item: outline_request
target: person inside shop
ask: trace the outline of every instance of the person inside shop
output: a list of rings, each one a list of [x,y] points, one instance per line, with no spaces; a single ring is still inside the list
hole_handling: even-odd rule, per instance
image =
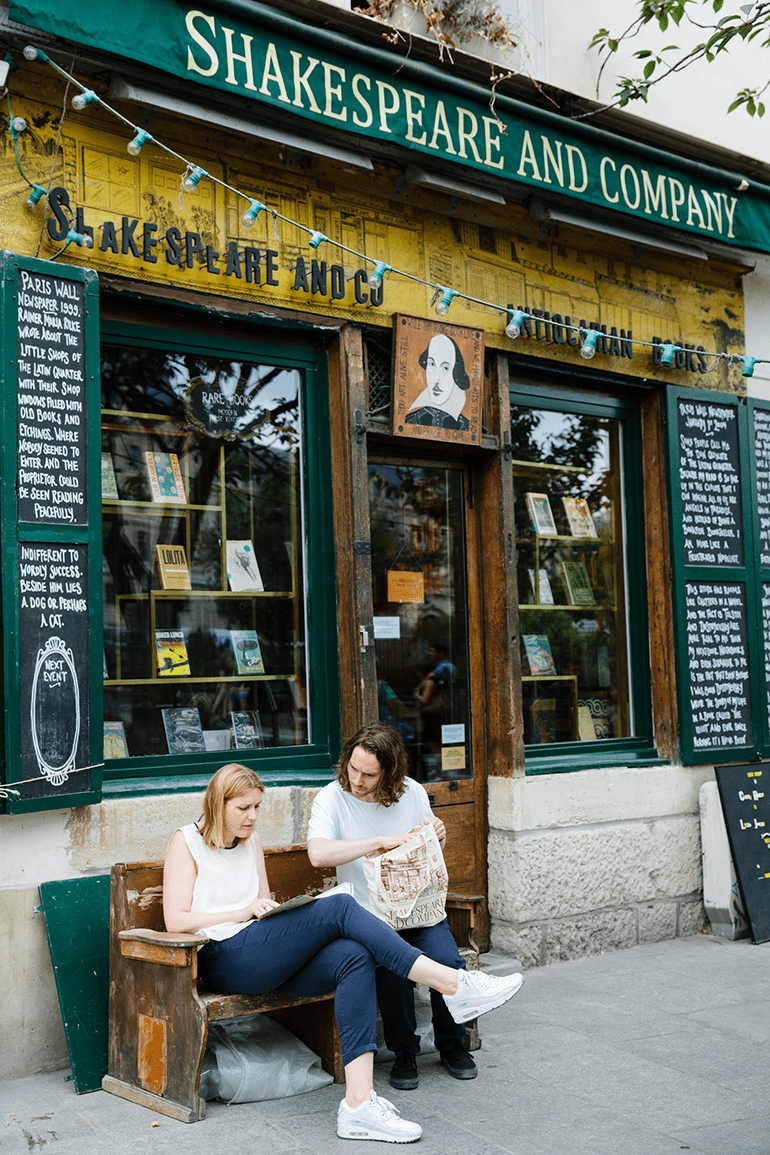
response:
[[[449,1015],[457,1024],[502,1004],[518,990],[516,981],[460,972],[426,955],[357,903],[349,894],[335,894],[298,908],[264,917],[280,905],[271,899],[263,851],[256,827],[265,790],[257,774],[243,764],[227,763],[214,774],[205,793],[201,819],[176,829],[170,840],[164,865],[163,904],[166,929],[173,932],[204,932],[210,940],[198,951],[199,972],[209,989],[224,993],[264,993],[276,989],[298,997],[313,997],[335,989],[335,1011],[341,1044],[347,1090],[338,1110],[337,1135],[344,1138],[410,1143],[421,1136],[421,1125],[401,1119],[392,1104],[373,1090],[373,1061],[376,1048],[376,963],[407,981],[420,982],[439,992]],[[391,849],[405,842],[407,834],[397,834],[368,839],[370,848]]]
[[[429,344],[419,357],[419,364],[426,374],[426,387],[414,400],[405,419],[405,423],[431,426],[437,428],[460,430],[469,430],[469,420],[462,412],[466,402],[470,381],[466,371],[461,350],[453,339],[443,334],[439,334],[431,338]]]
[[[421,742],[422,754],[427,770],[427,778],[431,780],[440,777],[439,762],[442,743],[441,727],[452,721],[452,702],[456,667],[449,660],[447,647],[442,642],[435,642],[430,647],[428,655],[428,668],[423,680],[413,694],[419,705],[421,720]]]
[[[338,883],[351,883],[355,900],[368,911],[368,889],[362,862],[364,855],[406,842],[414,828],[430,822],[443,845],[447,834],[443,823],[432,811],[426,790],[407,774],[408,754],[401,738],[392,727],[379,722],[366,725],[343,744],[336,780],[321,789],[313,802],[308,831],[308,854],[314,866],[336,866]],[[412,1089],[418,1086],[416,1059],[421,1043],[417,1033],[413,985],[410,977],[392,968],[377,967],[377,992],[386,1045],[396,1056],[390,1075],[390,1084],[399,1089]],[[475,1063],[464,1047],[465,1027],[451,1011],[436,987],[430,993],[435,1043],[443,1065],[456,1079],[473,1079],[477,1074]],[[435,926],[404,929],[398,933],[403,940],[460,975],[469,976],[445,918]],[[507,977],[509,997],[516,993],[524,979],[519,973]],[[476,980],[485,988],[489,976],[477,973]]]

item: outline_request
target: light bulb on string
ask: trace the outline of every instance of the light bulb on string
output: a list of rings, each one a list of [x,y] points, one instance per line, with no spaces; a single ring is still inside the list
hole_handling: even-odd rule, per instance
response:
[[[514,340],[520,336],[522,322],[526,316],[523,310],[508,310],[508,322],[505,329],[505,335]]]
[[[375,263],[375,267],[369,275],[367,282],[370,289],[376,290],[381,286],[385,273],[392,271],[392,267],[384,262],[380,261]]]
[[[660,360],[660,364],[668,367],[672,366],[676,354],[681,351],[681,347],[670,343],[663,343]]]
[[[247,227],[253,226],[260,212],[267,208],[260,200],[250,200],[248,208],[242,217],[242,223]]]
[[[593,358],[595,354],[597,341],[602,334],[596,329],[591,328],[589,329],[580,329],[579,332],[584,335],[584,342],[580,349],[580,355],[587,360]]]
[[[189,192],[194,192],[201,180],[208,175],[204,169],[199,166],[188,166],[188,169],[183,178],[181,183],[183,188]]]
[[[22,133],[27,129],[27,121],[21,116],[12,118],[11,125],[12,135]]]
[[[23,50],[23,54],[26,60],[33,62],[34,61],[39,60],[43,62],[48,62],[49,58],[44,51],[31,45],[27,45]]]
[[[441,287],[439,299],[435,305],[435,311],[437,315],[441,317],[446,316],[452,301],[454,297],[458,296],[458,292],[450,288],[445,288]]]
[[[91,90],[85,89],[80,93],[76,94],[72,99],[72,106],[75,110],[82,111],[89,103],[98,102],[100,98]]]
[[[144,144],[153,139],[149,132],[141,129],[137,129],[135,137],[128,143],[127,148],[128,153],[133,156],[137,156],[140,152]]]
[[[29,197],[27,198],[26,205],[31,208],[34,208],[46,194],[46,190],[39,185],[33,184]]]
[[[326,242],[330,239],[319,231],[311,231],[311,234],[308,243],[310,247],[317,249],[321,243]]]
[[[67,235],[66,244],[74,243],[81,247],[88,248],[88,249],[93,248],[93,239],[90,235],[76,231],[75,229],[70,229]]]

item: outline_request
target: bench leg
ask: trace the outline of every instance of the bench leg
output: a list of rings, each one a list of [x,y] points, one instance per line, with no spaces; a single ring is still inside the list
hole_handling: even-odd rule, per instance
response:
[[[102,1089],[109,1092],[182,1122],[189,1123],[201,1120],[205,1117],[206,1102],[198,1097],[198,1110],[184,1107],[136,1086],[118,1080],[109,1075],[105,1075],[102,1081]]]

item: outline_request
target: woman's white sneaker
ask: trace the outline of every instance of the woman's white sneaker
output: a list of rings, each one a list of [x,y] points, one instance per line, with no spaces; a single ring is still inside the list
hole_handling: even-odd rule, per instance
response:
[[[385,1098],[378,1097],[373,1090],[369,1100],[352,1109],[343,1098],[338,1110],[337,1136],[344,1139],[371,1140],[400,1143],[410,1143],[420,1138],[423,1130],[418,1124],[402,1119],[393,1104]]]
[[[458,970],[458,986],[456,995],[443,995],[445,1002],[455,1022],[460,1023],[468,1021],[500,1006],[516,994],[523,982],[523,977],[519,972],[503,977],[488,975],[478,971]]]

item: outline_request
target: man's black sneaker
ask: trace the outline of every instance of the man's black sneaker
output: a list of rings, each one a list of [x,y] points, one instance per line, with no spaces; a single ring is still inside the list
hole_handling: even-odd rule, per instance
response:
[[[396,1051],[396,1059],[390,1073],[389,1079],[391,1086],[399,1090],[415,1089],[418,1085],[418,1075],[415,1055],[407,1050]]]
[[[468,1051],[457,1043],[453,1048],[440,1052],[440,1059],[442,1064],[455,1079],[472,1079],[477,1077],[478,1071],[474,1061]]]

